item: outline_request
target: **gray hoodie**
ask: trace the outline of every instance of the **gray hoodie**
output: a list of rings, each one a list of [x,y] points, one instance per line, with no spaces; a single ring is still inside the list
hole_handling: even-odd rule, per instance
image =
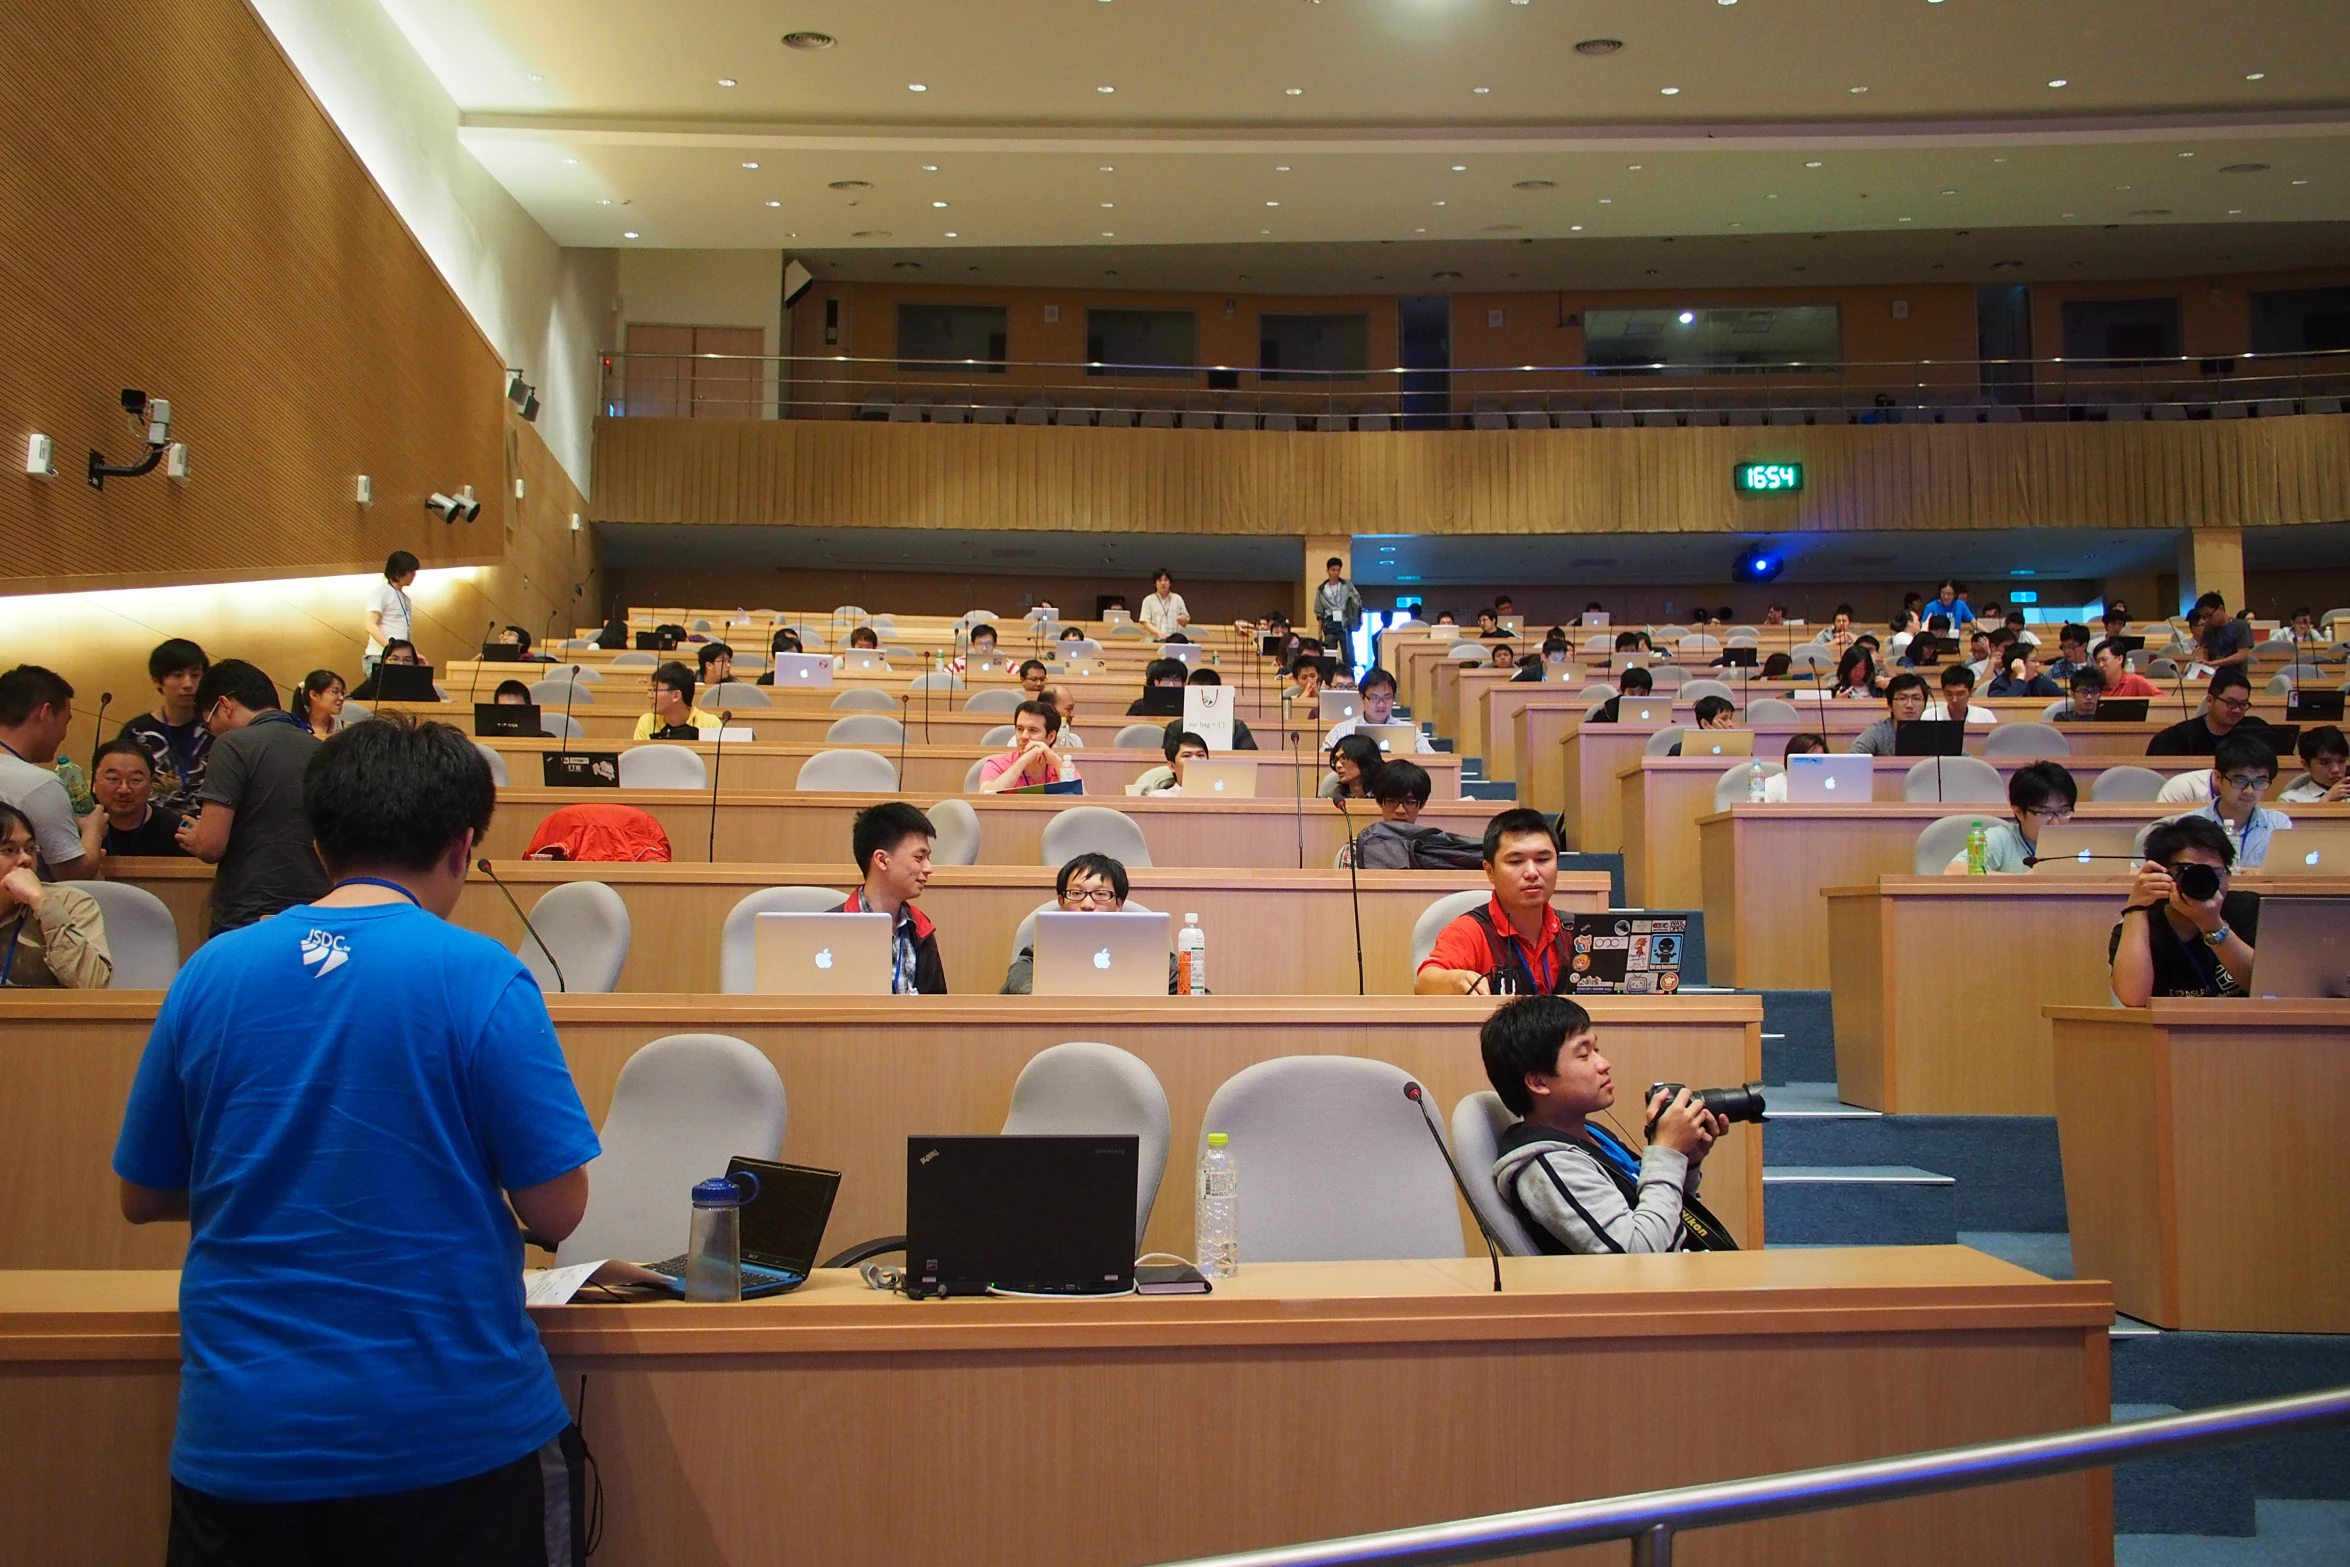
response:
[[[1636,1206],[1630,1205],[1595,1153],[1551,1129],[1520,1120],[1503,1135],[1491,1176],[1503,1198],[1519,1213],[1574,1254],[1657,1253],[1685,1250],[1686,1234],[1682,1221],[1683,1200],[1696,1197],[1699,1174],[1679,1152],[1652,1143],[1640,1158]],[[1609,1135],[1592,1128],[1597,1138]]]

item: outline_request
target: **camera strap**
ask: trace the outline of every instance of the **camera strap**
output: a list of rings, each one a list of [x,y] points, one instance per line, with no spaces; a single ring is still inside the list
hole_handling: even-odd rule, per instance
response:
[[[1637,1208],[1639,1198],[1638,1160],[1625,1145],[1600,1128],[1587,1126],[1598,1150],[1582,1149],[1609,1178],[1628,1208]],[[1740,1249],[1721,1222],[1700,1201],[1683,1194],[1679,1251],[1727,1251]],[[1625,1251],[1572,1193],[1543,1155],[1535,1160],[1560,1196],[1609,1251],[1620,1255]],[[1539,1223],[1527,1226],[1540,1237],[1549,1234]]]

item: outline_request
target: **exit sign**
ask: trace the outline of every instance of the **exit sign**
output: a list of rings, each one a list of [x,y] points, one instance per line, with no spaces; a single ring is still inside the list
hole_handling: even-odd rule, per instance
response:
[[[1733,486],[1736,493],[1743,495],[1759,495],[1797,492],[1803,489],[1803,469],[1800,463],[1757,463],[1736,464],[1733,471]]]

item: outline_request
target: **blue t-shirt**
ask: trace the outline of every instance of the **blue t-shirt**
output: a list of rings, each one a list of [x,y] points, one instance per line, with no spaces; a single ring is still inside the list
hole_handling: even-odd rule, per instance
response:
[[[584,1164],[599,1151],[535,981],[504,948],[404,903],[351,908],[297,907],[204,944],[170,987],[137,1071],[113,1168],[136,1185],[188,1192],[193,1230],[180,1290],[182,1377],[171,1473],[186,1486],[233,1500],[281,1502],[383,1493],[449,1483],[511,1462],[551,1440],[569,1420],[547,1357],[523,1306],[522,1239],[501,1191],[537,1186]]]

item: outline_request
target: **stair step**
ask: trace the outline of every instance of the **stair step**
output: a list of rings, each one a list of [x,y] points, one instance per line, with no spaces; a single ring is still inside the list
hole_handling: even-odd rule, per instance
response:
[[[1517,787],[1515,783],[1474,779],[1464,776],[1461,784],[1463,799],[1514,802],[1517,798]]]
[[[2256,1532],[2253,1459],[2249,1448],[2236,1446],[2137,1461],[2114,1468],[2114,1526],[2117,1533],[2249,1537]],[[2112,1406],[2112,1420],[2116,1425],[2179,1413],[2175,1406],[2156,1403],[2118,1403]]]
[[[2069,1280],[2074,1277],[2069,1234],[2061,1233],[1980,1231],[1961,1228],[1958,1235],[1959,1243],[2051,1279]]]
[[[1766,1163],[1763,1173],[1767,1236],[1770,1244],[1881,1245],[1951,1244],[1956,1241],[1955,1202],[1958,1183],[1946,1175],[1906,1165],[1822,1165],[1774,1166]]]
[[[1782,1104],[1799,1108],[1817,1100],[1807,1100],[1808,1084],[1765,1089],[1773,1114],[1764,1142],[1767,1160],[1792,1165],[1851,1165],[1908,1164],[1946,1173],[1958,1182],[1955,1212],[1958,1228],[1973,1231],[2057,1233],[2068,1229],[2056,1126],[2053,1117],[1827,1114],[1778,1116]]]
[[[1837,1085],[1832,1082],[1789,1082],[1765,1086],[1766,1124],[1799,1120],[1810,1122],[1825,1119],[1880,1119],[1882,1112],[1843,1103],[1837,1096]]]
[[[1828,991],[1760,991],[1764,1005],[1762,1053],[1765,1084],[1832,1081],[1835,1077],[1833,1014]]]
[[[2350,1384],[2350,1336],[2161,1331],[2111,1339],[2112,1399],[2122,1403],[2159,1403],[2189,1410]],[[2245,1447],[2253,1466],[2253,1490],[2259,1497],[2350,1502],[2350,1430],[2336,1427]]]

